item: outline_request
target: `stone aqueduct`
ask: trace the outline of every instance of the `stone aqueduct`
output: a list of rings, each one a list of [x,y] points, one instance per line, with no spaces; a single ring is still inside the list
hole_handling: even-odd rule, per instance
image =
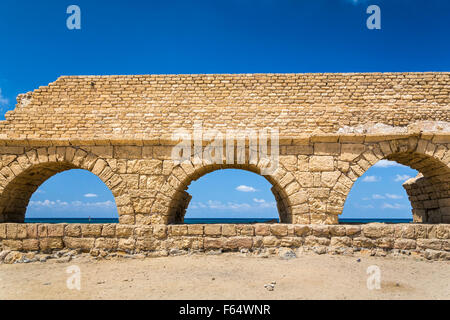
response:
[[[336,224],[352,185],[364,172],[381,159],[393,160],[420,171],[419,176],[403,184],[412,203],[414,222],[450,223],[450,73],[431,73],[299,74],[187,75],[88,76],[64,76],[47,86],[19,96],[15,110],[6,113],[6,121],[0,122],[0,222],[23,222],[27,206],[33,192],[48,178],[61,171],[76,168],[86,169],[97,175],[111,190],[115,198],[121,225],[153,225],[181,223],[190,198],[185,191],[190,182],[216,169],[237,168],[260,173],[262,163],[226,164],[175,164],[170,157],[175,142],[171,134],[178,128],[192,129],[193,121],[202,121],[204,128],[227,129],[244,129],[277,128],[280,134],[280,148],[279,167],[273,174],[264,176],[271,182],[282,222],[297,224]]]

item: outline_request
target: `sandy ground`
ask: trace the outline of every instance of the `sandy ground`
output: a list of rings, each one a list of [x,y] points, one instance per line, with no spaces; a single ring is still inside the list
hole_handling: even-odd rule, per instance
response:
[[[0,299],[450,299],[450,262],[420,261],[412,258],[360,257],[361,261],[357,261],[358,257],[323,255],[302,255],[290,260],[282,260],[276,256],[265,258],[236,254],[196,255],[156,258],[107,260],[95,261],[89,257],[79,257],[67,263],[59,263],[51,260],[45,263],[0,265]],[[379,266],[381,273],[381,289],[369,290],[367,286],[367,268],[372,265]],[[66,282],[71,275],[66,272],[67,268],[74,265],[79,266],[81,273],[80,281],[81,290],[68,290]],[[264,285],[276,281],[274,291],[267,290]]]

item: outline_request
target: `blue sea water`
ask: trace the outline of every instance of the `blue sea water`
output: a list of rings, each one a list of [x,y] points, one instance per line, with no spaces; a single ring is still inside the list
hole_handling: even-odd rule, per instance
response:
[[[186,224],[242,224],[255,223],[278,222],[278,219],[264,218],[188,218],[184,220]],[[26,218],[25,223],[82,223],[84,224],[88,223],[95,224],[118,223],[118,218]],[[341,219],[338,221],[342,224],[356,224],[376,222],[387,223],[408,223],[412,222],[412,219]]]

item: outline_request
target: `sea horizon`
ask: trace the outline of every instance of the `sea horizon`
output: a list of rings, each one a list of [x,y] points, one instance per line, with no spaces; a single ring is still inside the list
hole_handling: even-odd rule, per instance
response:
[[[238,224],[261,223],[279,223],[279,218],[187,218],[183,220],[185,224]],[[97,224],[118,223],[120,219],[116,218],[25,218],[25,223],[48,223],[52,224],[63,223],[84,223]],[[343,218],[338,220],[340,224],[348,224],[371,223],[375,222],[384,223],[409,223],[413,221],[412,219],[400,218]]]

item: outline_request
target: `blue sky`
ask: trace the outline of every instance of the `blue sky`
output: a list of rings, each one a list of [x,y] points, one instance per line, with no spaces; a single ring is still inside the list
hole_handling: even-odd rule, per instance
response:
[[[208,0],[188,1],[44,0],[40,1],[2,0],[0,6],[0,119],[4,119],[4,112],[13,109],[16,96],[52,82],[61,75],[208,73],[245,73],[435,71],[450,71],[450,42],[447,37],[450,26],[450,2],[438,0],[417,1],[409,0],[370,1],[342,0],[230,0],[222,1]],[[358,180],[346,204],[344,216],[410,216],[405,193],[402,198],[390,198],[385,194],[401,194],[402,190],[396,175],[415,175],[408,169],[396,166],[372,168],[366,175],[379,177],[372,182]],[[79,207],[100,206],[113,198],[95,176],[69,171],[47,181],[33,197],[35,207],[47,205],[41,213],[60,215],[89,214],[81,209],[61,209],[58,204],[75,202]],[[242,176],[232,171],[203,177],[207,184],[190,187],[194,193],[193,203],[245,203],[259,206],[251,216],[269,214],[272,196],[258,176]],[[81,30],[68,30],[66,26],[67,6],[77,4],[81,9]],[[381,30],[370,30],[366,28],[367,7],[373,4],[381,8]],[[96,207],[89,212],[95,215],[114,214],[114,209]],[[235,187],[246,185],[259,190],[255,192],[238,192]],[[40,208],[29,207],[29,215]],[[268,205],[263,205],[253,199],[264,200]],[[214,215],[221,211],[214,204]],[[58,191],[71,190],[65,196]],[[84,197],[90,193],[98,197]],[[243,217],[250,213],[242,212]]]

